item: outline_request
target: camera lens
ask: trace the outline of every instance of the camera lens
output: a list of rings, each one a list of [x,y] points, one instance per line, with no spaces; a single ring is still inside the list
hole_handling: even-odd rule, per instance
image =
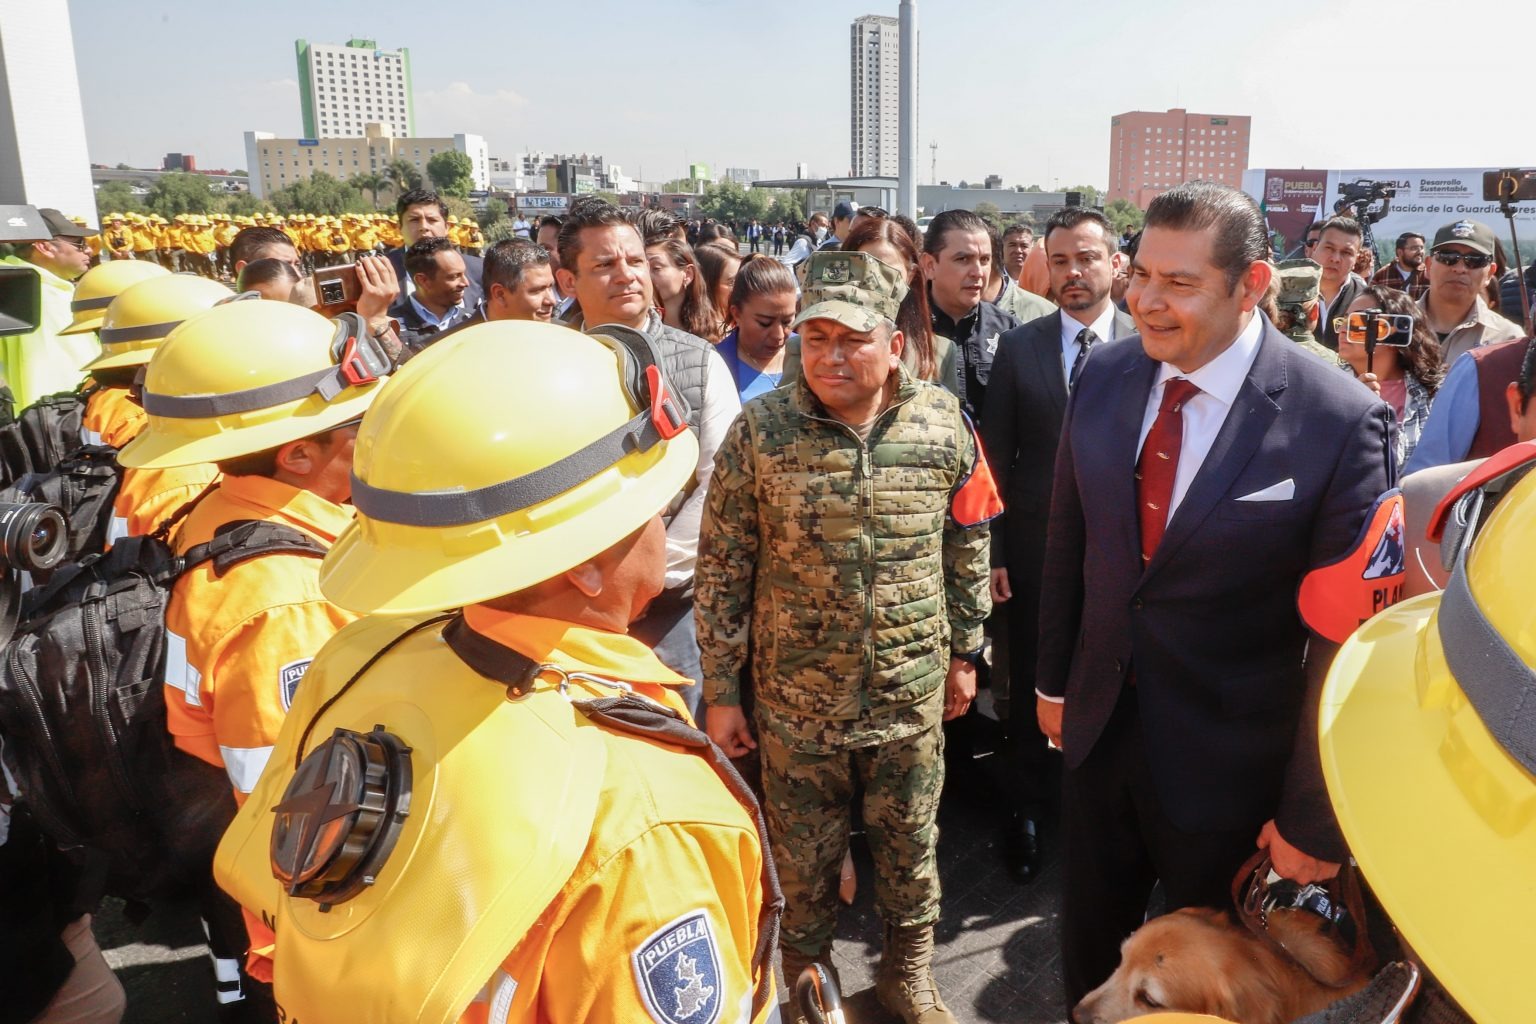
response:
[[[0,560],[10,567],[31,572],[46,570],[56,566],[67,554],[66,522],[61,510],[56,506],[45,503],[0,504]]]

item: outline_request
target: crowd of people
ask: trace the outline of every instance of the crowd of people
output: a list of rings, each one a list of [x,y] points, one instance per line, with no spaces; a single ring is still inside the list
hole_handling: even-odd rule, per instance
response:
[[[803,225],[725,227],[584,199],[491,245],[426,189],[400,195],[395,217],[108,218],[100,230],[44,210],[49,237],[20,245],[6,261],[42,278],[43,322],[0,343],[16,414],[60,392],[81,398],[81,442],[116,450],[110,545],[157,537],[184,560],[164,606],[163,727],[175,752],[221,779],[193,897],[207,928],[221,1019],[248,1021],[770,1020],[777,1011],[774,962],[790,985],[809,966],[828,971],[854,822],[868,841],[884,933],[875,986],[879,1004],[908,1024],[954,1022],[932,973],[942,895],[936,857],[946,747],[986,686],[1005,727],[998,854],[1020,886],[1040,875],[1043,830],[1060,822],[1065,848],[1060,936],[1067,1011],[1109,976],[1159,886],[1163,908],[1230,907],[1233,874],[1261,847],[1279,880],[1325,886],[1375,834],[1344,804],[1318,721],[1345,682],[1325,682],[1341,642],[1383,604],[1318,579],[1353,556],[1418,595],[1455,585],[1425,538],[1484,460],[1536,438],[1536,352],[1500,289],[1506,267],[1494,231],[1467,218],[1398,239],[1393,263],[1362,274],[1362,227],[1345,215],[1314,224],[1298,259],[1278,260],[1257,203],[1226,186],[1191,183],[1158,197],[1134,237],[1088,206],[999,231],[970,210],[942,211],[927,224],[844,201]],[[46,877],[30,917],[0,916],[34,955],[0,964],[1,1020],[116,1022],[124,999],[91,936],[89,916],[105,888],[88,856],[28,813],[27,772],[6,772],[0,791],[0,893]],[[1296,598],[1304,583],[1339,594],[1325,616]],[[12,736],[6,758],[40,757],[37,738]],[[1445,987],[1468,1008],[1482,997],[1448,971]],[[1403,515],[1377,515],[1401,485]],[[239,553],[253,523],[267,547]],[[1394,917],[1412,898],[1379,893]]]

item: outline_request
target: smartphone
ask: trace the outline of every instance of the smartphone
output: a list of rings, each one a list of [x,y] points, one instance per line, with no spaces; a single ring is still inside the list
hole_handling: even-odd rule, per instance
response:
[[[318,269],[311,276],[316,310],[329,316],[354,310],[361,290],[355,265],[346,265]]]
[[[1414,316],[1403,314],[1389,314],[1374,310],[1365,310],[1334,318],[1335,331],[1352,343],[1363,344],[1369,343],[1377,346],[1408,348],[1413,338]]]

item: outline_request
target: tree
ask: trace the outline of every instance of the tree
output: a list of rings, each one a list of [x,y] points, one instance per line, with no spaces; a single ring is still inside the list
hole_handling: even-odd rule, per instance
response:
[[[1037,193],[1045,191],[1042,187],[1036,184],[1032,184],[1027,186],[1020,186],[1017,191],[1032,193]]]
[[[1107,204],[1104,209],[1105,214],[1117,230],[1123,232],[1128,226],[1133,233],[1141,229],[1145,221],[1145,213],[1126,199],[1116,199]]]
[[[204,176],[185,172],[172,172],[161,175],[154,183],[146,204],[151,211],[169,219],[182,214],[205,214],[211,212],[217,204],[217,197],[212,190],[210,179]]]
[[[104,220],[109,212],[142,212],[143,206],[138,197],[133,194],[132,187],[128,182],[113,181],[102,184],[96,191],[97,215]]]
[[[785,220],[789,222],[799,222],[806,216],[808,189],[791,189],[789,190],[775,190],[773,194],[773,204],[772,213],[775,219]]]
[[[662,193],[679,193],[696,194],[697,188],[697,183],[694,179],[686,178],[668,180],[661,188]]]
[[[125,171],[132,170],[134,169],[125,163],[120,162],[116,165],[115,169],[119,171]]]
[[[452,195],[444,195],[442,198],[450,216],[457,216],[461,220],[474,219],[476,214],[475,208],[467,199]]]
[[[593,196],[615,206],[622,206],[621,198],[618,194],[611,191],[604,191],[600,190],[591,194]]]
[[[492,194],[492,196],[487,197],[484,210],[477,213],[475,217],[483,232],[489,231],[494,225],[507,218],[508,210],[505,199]]]
[[[1001,208],[989,201],[982,201],[975,204],[972,211],[996,231],[1001,232],[1003,228]]]
[[[722,222],[742,223],[755,219],[766,220],[774,198],[768,190],[745,187],[734,181],[726,180],[707,187],[697,207],[703,215]]]
[[[368,193],[372,204],[376,209],[378,206],[378,196],[379,192],[391,186],[390,178],[379,172],[360,172],[353,175],[349,180],[352,187]]]
[[[388,181],[390,186],[395,192],[397,197],[407,191],[422,187],[422,176],[414,164],[403,158],[397,158],[388,164],[381,172]]]
[[[337,215],[352,212],[368,212],[369,208],[367,202],[356,189],[324,172],[315,172],[312,176],[277,191],[271,197],[271,202],[278,212],[285,214],[298,213]]]
[[[427,163],[427,175],[437,190],[445,196],[467,197],[473,186],[474,163],[467,154],[454,151],[446,151],[432,156]]]
[[[1064,190],[1068,192],[1080,192],[1083,197],[1083,205],[1087,207],[1097,207],[1101,205],[1101,191],[1095,187],[1087,185],[1076,185]]]
[[[248,215],[259,212],[264,213],[273,212],[270,204],[263,200],[259,199],[247,192],[229,194],[225,199],[222,212],[232,215]]]

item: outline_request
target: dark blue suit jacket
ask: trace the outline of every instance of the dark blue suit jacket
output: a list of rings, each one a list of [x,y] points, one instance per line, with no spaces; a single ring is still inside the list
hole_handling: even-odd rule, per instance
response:
[[[1387,407],[1353,378],[1303,353],[1266,322],[1256,358],[1244,386],[1150,563],[1143,569],[1133,482],[1139,434],[1158,364],[1144,353],[1139,335],[1099,346],[1088,359],[1069,404],[1056,464],[1043,583],[1037,686],[1042,694],[1064,697],[1063,748],[1069,769],[1091,754],[1133,669],[1147,754],[1156,789],[1169,821],[1184,830],[1242,829],[1274,817],[1285,839],[1313,855],[1338,862],[1345,853],[1322,781],[1316,727],[1320,686],[1335,648],[1308,632],[1298,616],[1296,597],[1301,576],[1351,547],[1376,497],[1396,484]],[[1278,502],[1235,499],[1292,479],[1295,497]]]

